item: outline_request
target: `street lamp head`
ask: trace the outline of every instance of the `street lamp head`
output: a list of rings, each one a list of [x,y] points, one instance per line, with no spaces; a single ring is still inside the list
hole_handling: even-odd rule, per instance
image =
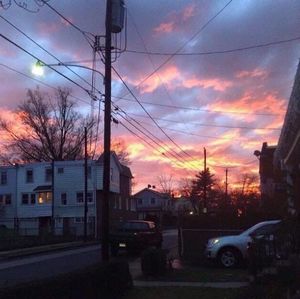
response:
[[[39,76],[43,76],[44,74],[43,64],[42,62],[38,60],[33,66],[32,69],[32,73],[35,75]]]

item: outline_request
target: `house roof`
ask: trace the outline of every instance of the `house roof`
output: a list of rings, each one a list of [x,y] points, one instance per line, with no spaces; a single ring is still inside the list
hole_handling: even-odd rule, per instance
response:
[[[50,191],[52,190],[52,186],[50,185],[41,185],[39,186],[38,186],[34,189],[32,190],[35,191]]]
[[[165,198],[170,197],[168,194],[159,192],[152,189],[146,188],[143,189],[139,191],[135,194],[132,196],[134,197],[138,196],[141,193],[145,192],[149,192],[154,194],[162,198]]]

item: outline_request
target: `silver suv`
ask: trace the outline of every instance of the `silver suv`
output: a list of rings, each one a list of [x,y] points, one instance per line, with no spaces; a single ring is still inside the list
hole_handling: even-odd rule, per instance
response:
[[[280,220],[273,220],[261,222],[255,225],[238,235],[225,236],[209,239],[207,244],[205,253],[207,258],[217,260],[222,267],[231,268],[237,266],[242,260],[247,258],[247,249],[248,245],[252,242],[252,238],[262,236],[267,234],[271,234],[277,230]]]

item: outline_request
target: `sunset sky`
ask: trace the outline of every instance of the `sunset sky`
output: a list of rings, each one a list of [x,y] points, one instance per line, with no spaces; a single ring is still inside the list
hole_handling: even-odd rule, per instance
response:
[[[258,173],[258,160],[253,154],[254,150],[261,149],[262,143],[276,144],[280,133],[299,59],[300,41],[300,2],[293,0],[125,0],[127,11],[127,37],[124,30],[118,39],[122,48],[127,38],[127,48],[112,65],[136,97],[130,94],[118,76],[113,71],[112,94],[113,107],[120,107],[112,116],[121,123],[112,125],[112,138],[126,144],[132,163],[131,168],[137,184],[134,192],[150,184],[158,185],[157,176],[171,174],[176,182],[183,178],[195,177],[196,172],[203,169],[203,147],[207,149],[207,166],[222,183],[225,179],[225,168],[229,167],[229,188],[239,181],[243,173]],[[26,90],[38,86],[45,92],[54,93],[56,87],[69,87],[80,111],[86,114],[91,113],[91,99],[84,89],[91,90],[91,72],[78,67],[71,67],[76,74],[62,66],[54,68],[73,81],[69,81],[49,68],[45,68],[45,74],[37,79],[30,70],[38,58],[47,64],[55,64],[59,61],[92,67],[93,52],[89,43],[94,35],[104,35],[105,0],[93,0],[49,0],[47,5],[42,5],[40,0],[11,1],[3,0],[0,10],[0,117],[12,118],[12,112],[26,97]],[[96,90],[104,93],[103,78],[96,73]],[[101,105],[101,120],[99,132],[99,147],[103,142],[103,105]],[[103,64],[97,55],[96,69],[104,74]],[[98,102],[94,102],[94,113],[98,112]],[[141,134],[132,124],[142,129],[145,134]],[[62,16],[71,21],[76,27],[70,25]],[[17,6],[22,1],[27,9]],[[5,136],[1,136],[0,145],[5,141]],[[137,98],[143,107],[136,102]]]

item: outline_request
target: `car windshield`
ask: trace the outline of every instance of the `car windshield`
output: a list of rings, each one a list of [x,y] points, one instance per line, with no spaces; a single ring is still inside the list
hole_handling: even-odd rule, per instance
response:
[[[145,222],[125,222],[120,225],[119,230],[132,231],[144,231],[149,230],[149,224]]]

